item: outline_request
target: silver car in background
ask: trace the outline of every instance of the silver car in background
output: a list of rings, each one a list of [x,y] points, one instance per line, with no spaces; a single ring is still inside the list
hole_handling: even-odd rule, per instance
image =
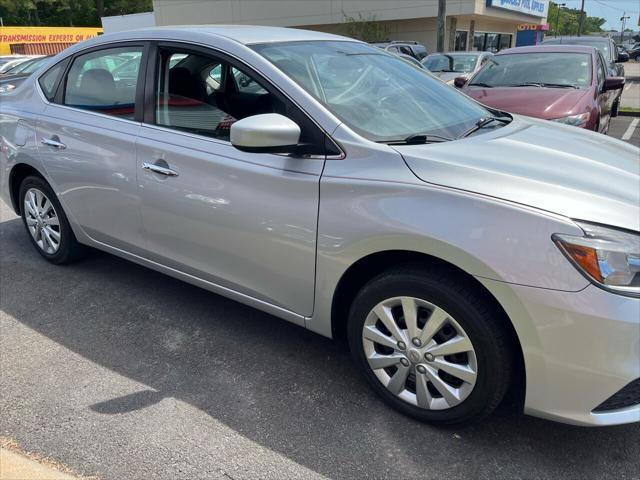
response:
[[[59,265],[82,257],[89,245],[268,312],[327,337],[347,338],[355,363],[374,390],[391,406],[415,418],[437,424],[475,420],[491,413],[509,392],[523,394],[525,413],[579,425],[611,425],[640,421],[640,179],[637,147],[590,132],[490,110],[383,50],[343,37],[299,30],[264,27],[203,26],[148,29],[101,36],[67,49],[2,99],[0,106],[0,180],[2,197],[22,217],[28,239],[45,259]]]
[[[441,80],[449,85],[453,85],[455,78],[460,77],[469,79],[487,63],[493,56],[492,52],[476,51],[462,52],[434,53],[424,58],[421,62],[425,67],[428,70]]]

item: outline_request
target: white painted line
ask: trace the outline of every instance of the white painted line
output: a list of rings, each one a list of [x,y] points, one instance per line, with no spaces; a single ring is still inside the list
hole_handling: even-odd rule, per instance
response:
[[[632,83],[627,83],[627,85],[624,89],[624,91],[628,90],[632,85]]]
[[[640,119],[636,118],[637,119],[632,120],[627,129],[621,138],[623,140],[629,140],[632,136],[637,126],[640,121]]]

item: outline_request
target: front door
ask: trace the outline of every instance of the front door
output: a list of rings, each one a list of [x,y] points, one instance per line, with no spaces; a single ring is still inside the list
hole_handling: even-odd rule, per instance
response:
[[[45,96],[51,95],[50,101],[37,123],[38,148],[46,169],[67,212],[93,240],[136,253],[143,253],[144,239],[141,225],[136,174],[135,142],[140,125],[135,119],[136,97],[144,45],[136,44],[96,49],[73,57],[67,73],[58,82],[57,93],[47,91],[48,73],[43,77],[41,85]],[[53,68],[50,75],[58,74]]]
[[[243,153],[229,143],[229,128],[234,121],[254,114],[275,112],[286,114],[296,121],[298,117],[288,114],[291,107],[264,80],[256,81],[250,70],[212,51],[193,51],[166,45],[155,52],[154,81],[148,81],[146,105],[155,104],[154,112],[141,127],[137,146],[138,174],[142,203],[141,212],[151,259],[169,267],[301,315],[311,315],[313,306],[314,279],[319,182],[325,158],[295,158],[273,154]],[[303,135],[315,142],[314,134],[303,127]]]

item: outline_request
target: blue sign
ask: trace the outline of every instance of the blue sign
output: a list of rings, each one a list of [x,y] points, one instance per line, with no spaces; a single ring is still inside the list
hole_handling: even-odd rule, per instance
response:
[[[486,0],[486,6],[489,7],[498,8],[543,18],[543,17],[547,17],[549,5],[549,0]]]

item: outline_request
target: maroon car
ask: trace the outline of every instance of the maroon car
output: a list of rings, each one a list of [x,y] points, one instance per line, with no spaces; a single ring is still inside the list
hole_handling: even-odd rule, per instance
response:
[[[495,55],[472,79],[456,78],[455,85],[477,101],[495,109],[559,122],[605,133],[608,129],[616,90],[624,87],[624,77],[607,77],[606,63],[597,49],[593,47],[564,45],[544,46],[524,47],[504,50]]]

